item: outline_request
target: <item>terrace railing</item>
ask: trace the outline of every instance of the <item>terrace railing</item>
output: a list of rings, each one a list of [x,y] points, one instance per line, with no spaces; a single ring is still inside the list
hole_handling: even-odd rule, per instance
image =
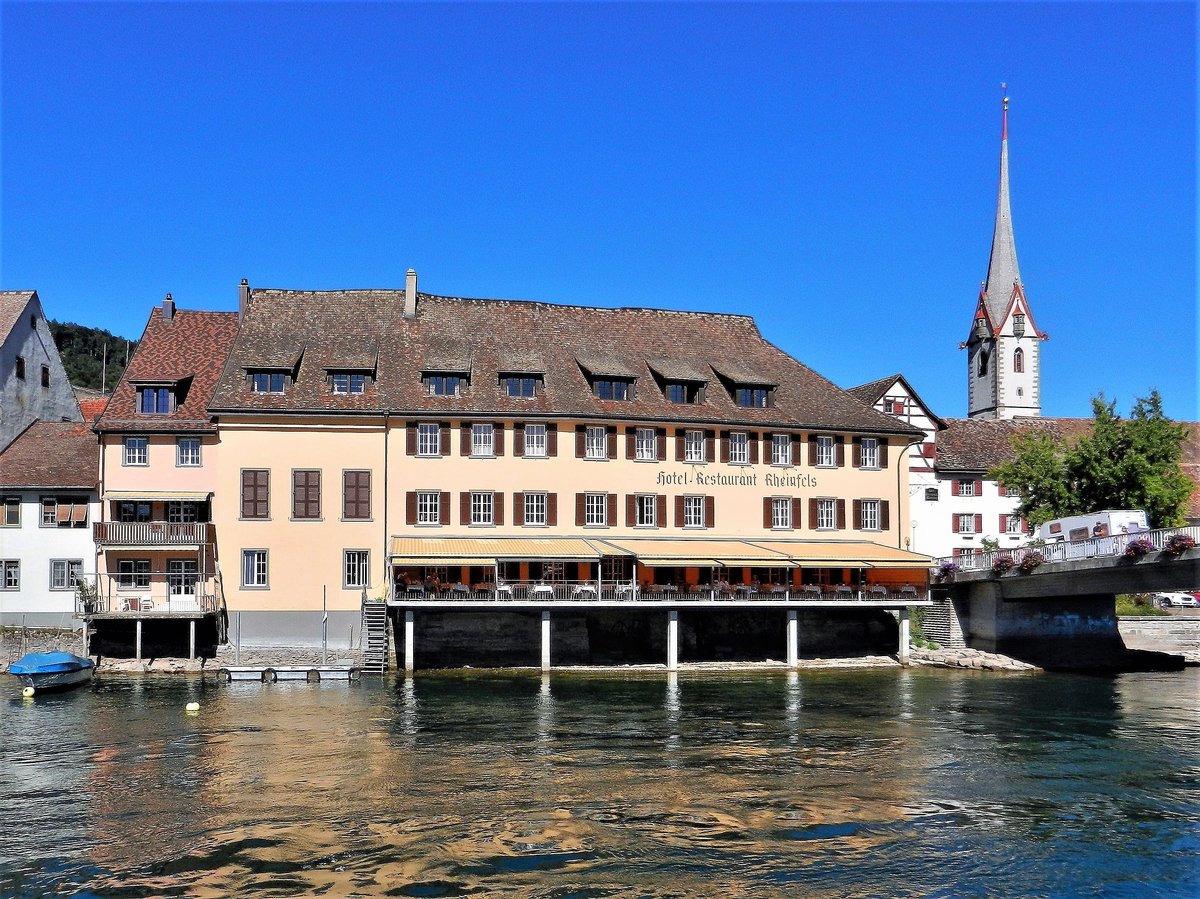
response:
[[[565,581],[548,582],[501,582],[497,585],[489,583],[470,585],[460,584],[432,589],[419,584],[397,587],[395,601],[421,603],[487,602],[531,604],[539,602],[640,602],[769,600],[831,602],[843,601],[862,602],[921,602],[928,599],[928,592],[923,585],[902,585],[895,587],[876,585],[807,586],[797,589],[784,586],[712,586],[639,585],[632,582]]]
[[[137,546],[170,546],[211,544],[214,540],[214,529],[212,524],[203,522],[177,523],[156,521],[152,522],[98,522],[93,525],[93,534],[95,542],[100,545],[118,546],[122,545]]]

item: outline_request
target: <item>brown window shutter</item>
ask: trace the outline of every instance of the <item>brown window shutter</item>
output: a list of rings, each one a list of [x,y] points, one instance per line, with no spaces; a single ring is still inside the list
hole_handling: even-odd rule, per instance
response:
[[[792,510],[792,514],[791,525],[794,530],[800,528],[802,519],[802,508],[803,502],[802,498],[796,497],[791,500]]]
[[[525,525],[526,523],[524,504],[524,492],[515,492],[513,495],[513,521],[514,525]]]
[[[880,501],[879,523],[881,530],[890,530],[890,503],[886,500]]]
[[[980,478],[975,481],[974,491],[976,497],[982,496],[983,492],[983,482]]]
[[[306,472],[296,470],[293,474],[293,501],[292,518],[301,518],[305,517],[305,502]]]
[[[753,432],[748,435],[749,453],[749,462],[756,465],[759,461],[759,446],[761,435]]]
[[[998,525],[998,534],[1005,534],[1006,529],[1007,520],[1006,522],[1007,515],[1001,513],[998,517],[999,522]]]
[[[406,428],[406,453],[411,456],[417,454],[418,444],[418,426],[416,422],[408,422]]]
[[[626,499],[626,527],[634,527],[636,524],[636,496],[633,494],[627,494]]]
[[[862,437],[854,437],[852,441],[852,464],[854,468],[862,468]]]
[[[844,499],[836,499],[836,527],[839,529],[845,529],[846,525],[846,504]]]
[[[617,526],[617,494],[612,493],[607,494],[606,513],[606,526]]]
[[[471,454],[471,443],[472,427],[470,422],[460,422],[460,456],[466,457]]]
[[[685,457],[685,430],[677,428],[675,432],[676,454],[676,461],[683,461]]]
[[[547,514],[547,524],[550,526],[557,526],[557,493],[548,493],[546,502]]]
[[[440,493],[439,512],[439,520],[442,525],[450,525],[450,515],[451,493],[444,491]]]
[[[460,492],[460,525],[470,525],[470,512],[471,500],[469,492]]]
[[[715,527],[715,498],[712,496],[705,496],[704,502],[705,527],[711,529]]]
[[[816,529],[818,525],[818,500],[814,498],[809,498],[809,506],[808,525],[810,529]]]
[[[655,436],[656,444],[656,461],[666,461],[666,428],[657,428]]]
[[[982,514],[975,514],[975,533],[982,533],[983,527],[983,518]]]
[[[582,425],[576,425],[576,440],[575,442],[576,458],[584,458],[586,454],[586,426]]]
[[[524,446],[525,428],[524,424],[515,424],[513,434],[513,455],[516,457],[523,457],[524,453]]]
[[[726,430],[720,431],[720,462],[728,464],[730,456],[730,432]]]
[[[684,527],[684,498],[681,496],[676,496],[674,504],[675,508],[675,527],[680,528]]]
[[[557,443],[558,429],[556,424],[547,424],[546,443],[546,452],[549,457],[555,457],[557,454]]]
[[[256,518],[256,472],[251,470],[243,470],[241,474],[241,518]]]
[[[888,468],[888,443],[887,439],[880,438],[878,446],[878,450],[879,464],[881,468]]]
[[[636,427],[626,427],[625,434],[625,458],[628,460],[634,460],[636,453]]]
[[[501,492],[496,492],[493,496],[493,508],[494,516],[493,523],[498,526],[503,525],[504,521],[505,504],[504,501],[505,494]]]
[[[769,497],[763,497],[763,525],[764,529],[771,529],[773,525],[773,498]]]
[[[348,519],[358,517],[357,500],[357,472],[347,471],[343,473],[343,502],[342,517]]]
[[[617,428],[614,426],[608,426],[606,430],[607,458],[612,459],[617,459]]]
[[[585,523],[585,493],[576,493],[576,526],[582,527]]]
[[[835,462],[836,466],[841,467],[845,465],[844,438],[840,435],[834,437],[835,447]]]
[[[817,466],[817,438],[815,434],[807,434],[808,446],[808,462],[809,466]]]
[[[951,482],[953,496],[960,496],[960,482],[956,479]]]
[[[504,455],[505,449],[505,432],[503,423],[496,423],[494,426],[494,455],[499,457]]]
[[[439,425],[439,450],[441,456],[446,457],[450,456],[450,436],[451,426],[449,422],[441,422]]]
[[[715,461],[717,457],[716,442],[716,432],[712,430],[705,430],[705,446],[704,461],[709,462]]]
[[[951,530],[952,533],[961,533],[959,526],[959,519],[957,513],[952,513],[952,517]]]
[[[406,494],[406,525],[415,525],[417,522],[417,495],[416,491],[408,491]]]
[[[666,496],[661,494],[656,496],[655,500],[656,504],[656,526],[659,528],[665,528],[667,525],[667,515]]]
[[[862,530],[862,501],[858,499],[854,499],[852,504],[853,528],[857,530]]]

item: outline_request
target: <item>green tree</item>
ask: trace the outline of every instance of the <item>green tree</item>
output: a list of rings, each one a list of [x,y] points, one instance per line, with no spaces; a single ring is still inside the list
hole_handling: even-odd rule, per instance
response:
[[[1169,527],[1184,524],[1183,512],[1195,485],[1179,468],[1187,428],[1164,416],[1159,392],[1153,390],[1149,397],[1138,399],[1126,421],[1115,412],[1115,402],[1106,402],[1102,394],[1093,399],[1093,423],[1091,432],[1072,443],[1064,443],[1043,431],[1027,431],[1014,437],[1015,457],[988,474],[1021,491],[1021,514],[1034,525],[1056,518],[1108,509],[1146,509],[1151,527]]]

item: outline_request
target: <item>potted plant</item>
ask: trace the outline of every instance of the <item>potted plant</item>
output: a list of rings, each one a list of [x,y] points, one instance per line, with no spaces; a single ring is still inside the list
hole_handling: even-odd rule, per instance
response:
[[[957,573],[961,570],[960,566],[956,563],[948,561],[941,564],[936,571],[935,575],[940,583],[948,583],[953,582]]]
[[[1154,545],[1150,538],[1146,537],[1139,537],[1129,541],[1124,552],[1124,556],[1128,558],[1138,558],[1146,555],[1154,550]]]
[[[1040,552],[1035,551],[1031,552],[1027,552],[1023,557],[1019,565],[1020,571],[1027,573],[1031,572],[1045,562],[1045,556]]]
[[[1186,551],[1194,548],[1196,544],[1194,538],[1185,534],[1174,534],[1169,537],[1164,546],[1163,552],[1170,555],[1178,555]]]
[[[999,576],[1009,571],[1014,567],[1015,563],[1011,556],[1004,555],[996,558],[992,564],[992,570],[995,575]]]

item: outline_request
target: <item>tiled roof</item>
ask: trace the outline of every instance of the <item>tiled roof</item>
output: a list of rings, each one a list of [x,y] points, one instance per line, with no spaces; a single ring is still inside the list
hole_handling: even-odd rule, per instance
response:
[[[108,400],[106,397],[79,398],[79,407],[85,421],[93,421],[103,414],[106,408]]]
[[[189,431],[213,428],[207,408],[212,392],[238,328],[238,313],[177,310],[170,321],[164,320],[161,307],[156,307],[151,314],[144,333],[130,362],[96,426],[100,431]],[[170,415],[150,415],[138,413],[136,383],[179,381],[187,389],[184,399]]]
[[[847,391],[868,405],[872,406],[902,377],[898,373],[872,382],[847,389]]]
[[[254,410],[393,411],[401,414],[460,415],[547,415],[787,426],[868,431],[916,436],[919,431],[869,408],[762,338],[752,318],[740,315],[558,305],[535,302],[469,299],[419,294],[415,320],[403,318],[403,290],[298,291],[253,289],[240,331],[210,404],[214,411]],[[297,379],[285,394],[251,393],[243,373],[255,358],[302,342],[306,346]],[[350,358],[373,340],[380,346],[377,378],[362,395],[332,396],[323,368],[331,358]],[[711,382],[703,405],[670,404],[654,382],[649,361],[702,375]],[[433,362],[470,366],[471,386],[462,397],[430,397],[420,379],[421,367]],[[508,397],[501,392],[498,375],[519,359],[533,356],[544,370],[544,391],[534,398]],[[771,409],[739,408],[716,374],[779,385]],[[638,378],[634,398],[628,401],[604,401],[593,396],[584,371],[590,366],[592,374],[629,374]]]
[[[35,296],[35,291],[28,290],[20,291],[0,291],[0,343],[4,342],[31,299]]]
[[[52,488],[95,489],[98,481],[99,459],[99,445],[89,423],[38,421],[30,425],[0,456],[0,488]]]
[[[946,429],[938,434],[936,445],[936,462],[938,470],[946,472],[985,472],[1016,456],[1011,439],[1020,432],[1043,431],[1060,440],[1071,440],[1090,432],[1093,419],[1019,417],[1011,419],[969,419],[953,418],[945,419]]]

